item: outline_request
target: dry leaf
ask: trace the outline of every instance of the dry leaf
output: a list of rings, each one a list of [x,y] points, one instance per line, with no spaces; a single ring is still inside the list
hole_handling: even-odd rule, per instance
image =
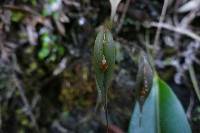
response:
[[[192,0],[188,2],[182,6],[178,9],[178,12],[182,13],[189,12],[189,11],[198,9],[200,6],[200,0]]]
[[[110,0],[111,6],[111,19],[113,19],[116,13],[117,8],[121,0]]]

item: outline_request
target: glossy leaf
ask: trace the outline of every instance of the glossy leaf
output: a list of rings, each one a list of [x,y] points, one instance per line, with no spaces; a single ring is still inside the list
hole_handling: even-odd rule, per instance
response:
[[[93,63],[95,72],[97,88],[98,92],[99,98],[98,102],[100,102],[104,104],[106,103],[107,91],[111,81],[115,63],[115,47],[112,35],[109,30],[104,30],[106,31],[100,31],[97,35],[95,42],[94,49]]]
[[[183,109],[179,101],[169,86],[157,76],[154,76],[152,89],[144,104],[142,114],[140,111],[139,104],[140,103],[136,102],[133,114],[131,120],[129,128],[129,133],[191,133],[191,130],[185,114]],[[141,119],[141,124],[140,121],[140,117]]]

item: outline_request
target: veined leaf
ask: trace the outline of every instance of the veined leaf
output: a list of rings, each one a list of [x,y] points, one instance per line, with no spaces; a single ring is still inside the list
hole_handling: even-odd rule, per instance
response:
[[[179,101],[176,96],[168,85],[157,76],[154,76],[153,83],[153,85],[150,93],[143,106],[143,110],[141,114],[138,101],[137,101],[132,116],[129,128],[129,133],[191,133],[191,129],[187,120],[186,116],[182,107]],[[141,117],[141,121],[140,123],[140,119]]]
[[[100,31],[97,35],[95,42],[94,49],[93,63],[95,72],[97,88],[99,97],[98,101],[105,105],[106,101],[107,94],[107,90],[109,86],[111,81],[115,63],[115,47],[112,35],[110,31],[105,29],[103,30],[105,31]],[[101,103],[97,103],[99,104]]]

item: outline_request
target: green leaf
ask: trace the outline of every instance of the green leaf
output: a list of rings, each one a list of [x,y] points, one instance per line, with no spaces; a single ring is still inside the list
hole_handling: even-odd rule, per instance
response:
[[[107,90],[109,86],[112,79],[112,75],[114,70],[115,60],[115,47],[112,35],[109,30],[103,30],[98,33],[95,41],[93,57],[93,63],[95,72],[97,88],[98,92],[99,99],[98,102],[100,102],[104,104],[104,106],[106,102]],[[103,66],[107,66],[106,67],[102,67],[102,61],[106,61],[105,65],[103,65]],[[103,68],[105,69],[102,69]]]
[[[186,117],[184,110],[176,96],[168,85],[157,76],[154,76],[152,89],[143,106],[143,110],[144,111],[140,112],[139,104],[140,103],[136,102],[133,114],[130,123],[129,129],[129,133],[191,133],[190,125],[189,124]]]
[[[123,55],[121,46],[119,42],[115,42],[116,50],[116,62],[119,63],[123,60],[124,56],[123,58],[124,55]]]
[[[115,58],[116,54],[115,53],[116,49],[115,51],[115,46],[112,35],[108,30],[106,33],[106,37],[107,41],[106,39],[107,44],[104,44],[104,54],[108,64],[108,68],[105,72],[105,88],[108,88],[112,79],[113,71],[114,71],[115,61],[116,60]]]
[[[93,60],[93,64],[95,72],[96,82],[96,84],[97,88],[96,86],[98,93],[98,102],[102,101],[102,91],[104,91],[104,72],[103,74],[99,67],[99,65],[102,59],[103,55],[103,41],[104,31],[103,33],[102,31],[98,33],[96,38],[94,47]]]
[[[38,55],[39,59],[43,59],[47,57],[48,56],[50,52],[48,48],[43,48],[39,51]]]
[[[23,19],[25,15],[21,12],[16,12],[18,11],[14,12],[13,10],[11,17],[11,20],[14,22],[18,22],[22,20]]]

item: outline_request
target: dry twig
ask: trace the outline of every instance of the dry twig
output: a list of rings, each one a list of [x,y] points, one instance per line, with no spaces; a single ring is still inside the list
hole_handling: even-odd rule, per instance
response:
[[[187,36],[195,40],[200,42],[200,36],[199,36],[193,32],[189,30],[182,27],[176,27],[169,24],[163,23],[151,22],[149,26],[152,27],[161,27],[165,29],[169,29],[168,30],[176,32]]]
[[[187,109],[187,114],[186,112],[188,119],[191,119],[191,116],[192,110],[194,106],[194,94],[193,91],[190,97],[190,100],[189,105]]]
[[[196,77],[194,69],[192,64],[190,64],[189,67],[189,73],[193,86],[194,89],[196,93],[197,97],[199,100],[200,102],[200,91]]]
[[[24,90],[22,86],[22,83],[17,79],[18,78],[14,76],[14,78],[13,78],[15,83],[20,95],[22,100],[24,103],[25,107],[27,111],[27,114],[30,118],[32,122],[32,124],[35,128],[38,133],[39,133],[39,129],[37,123],[36,124],[36,119],[33,113],[32,114],[32,110],[27,98],[25,94]]]
[[[129,6],[130,5],[130,1],[132,0],[127,0],[124,8],[123,13],[121,17],[118,25],[116,29],[116,33],[120,33],[119,32],[121,29],[123,25],[124,20]]]
[[[168,4],[168,0],[164,0],[163,8],[162,9],[161,16],[160,16],[158,25],[155,37],[153,45],[155,50],[157,49],[158,41],[160,36],[161,30],[162,27],[160,25],[164,20],[167,9]]]

